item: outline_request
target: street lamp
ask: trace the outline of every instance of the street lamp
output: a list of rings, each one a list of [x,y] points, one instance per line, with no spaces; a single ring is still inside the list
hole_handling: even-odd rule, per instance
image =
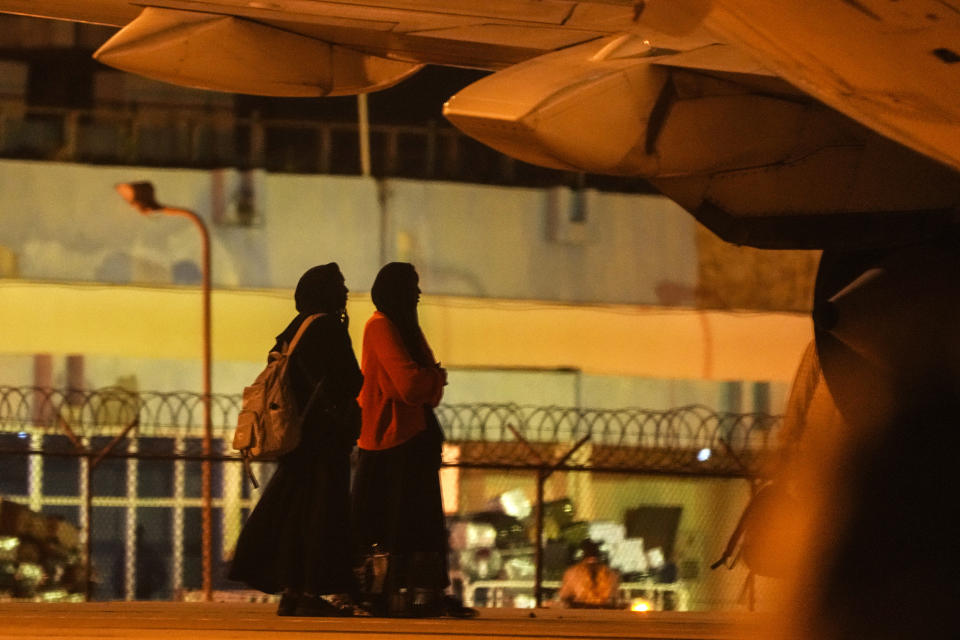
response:
[[[203,389],[202,399],[204,431],[202,449],[203,454],[202,469],[202,565],[204,598],[208,601],[212,600],[212,481],[210,456],[212,452],[211,397],[211,325],[210,316],[211,278],[209,233],[203,220],[191,210],[160,205],[156,200],[154,188],[151,182],[117,183],[116,190],[126,201],[144,215],[155,213],[189,218],[200,232],[202,244],[202,353]]]

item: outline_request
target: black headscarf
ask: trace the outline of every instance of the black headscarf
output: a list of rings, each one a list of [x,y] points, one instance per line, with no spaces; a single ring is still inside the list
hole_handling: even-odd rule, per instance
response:
[[[340,307],[342,299],[342,275],[337,263],[333,262],[327,264],[316,266],[306,271],[301,277],[297,285],[294,298],[297,311],[304,315],[309,315],[317,313],[332,313],[340,311]]]
[[[391,262],[380,269],[372,286],[371,295],[375,307],[392,321],[399,331],[404,345],[411,357],[422,366],[430,366],[434,364],[428,356],[422,345],[422,335],[417,314],[417,290],[419,278],[413,264],[401,262]]]
[[[327,313],[338,317],[345,324],[347,320],[345,312],[342,308],[343,296],[343,277],[337,263],[333,262],[313,267],[305,272],[298,281],[294,296],[295,304],[298,314],[278,337],[273,350],[281,349],[283,344],[291,341],[305,318],[316,313]]]

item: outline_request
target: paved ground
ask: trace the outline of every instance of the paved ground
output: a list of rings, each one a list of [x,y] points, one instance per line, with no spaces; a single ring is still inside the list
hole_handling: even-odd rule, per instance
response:
[[[427,620],[406,620],[375,618],[282,618],[275,615],[275,604],[133,602],[64,604],[0,603],[0,639],[117,639],[147,640],[158,639],[234,639],[303,638],[361,640],[410,640],[414,639],[463,640],[752,640],[763,637],[756,618],[745,614],[659,612],[540,610],[484,609],[476,620],[433,619]]]

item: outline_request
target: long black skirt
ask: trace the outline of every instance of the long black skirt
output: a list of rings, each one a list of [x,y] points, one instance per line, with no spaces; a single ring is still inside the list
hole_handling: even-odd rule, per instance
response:
[[[449,584],[446,557],[448,545],[439,478],[441,440],[433,431],[424,431],[400,446],[380,451],[360,450],[353,491],[353,515],[358,554],[362,557],[371,553],[375,544],[378,550],[401,559],[405,568],[399,587],[417,587],[441,590]]]
[[[332,447],[327,451],[306,450],[302,447],[281,459],[275,473],[264,490],[263,495],[244,525],[237,542],[229,578],[268,593],[278,593],[285,589],[316,595],[353,592],[354,588],[352,565],[353,544],[351,535],[349,490],[350,480],[350,451],[342,447]]]

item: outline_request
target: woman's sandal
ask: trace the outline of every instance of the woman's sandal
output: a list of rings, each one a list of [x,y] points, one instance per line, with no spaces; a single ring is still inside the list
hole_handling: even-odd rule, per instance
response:
[[[298,601],[294,613],[291,615],[306,617],[350,617],[354,615],[354,609],[352,605],[330,600],[326,597],[310,596],[301,596]]]

